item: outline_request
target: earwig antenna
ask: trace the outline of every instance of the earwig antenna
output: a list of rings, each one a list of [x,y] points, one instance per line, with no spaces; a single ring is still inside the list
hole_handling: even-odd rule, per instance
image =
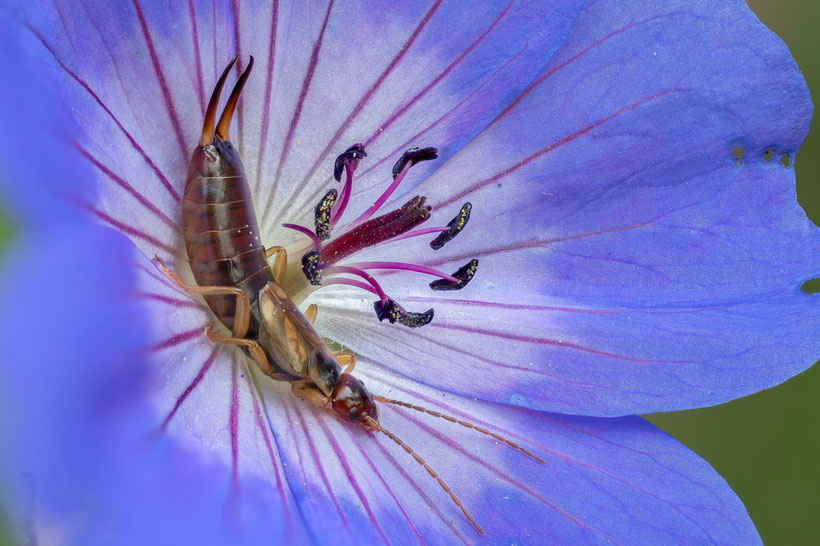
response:
[[[233,114],[240,95],[253,67],[254,61],[253,55],[250,59],[248,66],[242,73],[236,83],[230,95],[217,125],[215,134],[223,141],[229,140],[229,129]]]
[[[213,143],[215,116],[216,110],[224,83],[232,66],[236,60],[235,56],[224,70],[219,79],[210,98],[203,125],[203,128],[199,144],[203,147]]]
[[[481,535],[485,535],[485,533],[462,503],[449,487],[427,463],[405,443],[396,436],[382,427],[378,421],[377,421],[365,413],[364,417],[374,428],[385,434],[415,459],[439,484],[442,489],[447,493],[458,508],[460,508],[467,519]]]
[[[375,401],[401,406],[434,416],[460,425],[491,437],[505,444],[542,464],[546,464],[544,460],[535,455],[528,450],[502,436],[468,422],[423,407],[400,401],[386,398],[374,395],[373,397]]]

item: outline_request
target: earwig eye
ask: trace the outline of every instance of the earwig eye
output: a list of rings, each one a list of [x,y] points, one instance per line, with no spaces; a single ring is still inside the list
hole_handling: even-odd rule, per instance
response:
[[[351,421],[358,421],[360,416],[358,407],[352,407],[348,413],[348,419]]]

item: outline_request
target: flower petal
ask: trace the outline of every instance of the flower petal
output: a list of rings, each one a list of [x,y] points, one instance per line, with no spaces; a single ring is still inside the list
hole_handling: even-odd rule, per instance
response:
[[[468,399],[419,385],[381,364],[360,360],[355,370],[373,393],[419,405],[475,424],[520,445],[546,461],[542,464],[492,438],[451,422],[401,407],[380,403],[380,423],[418,453],[448,485],[483,528],[492,543],[605,543],[609,542],[660,543],[756,543],[760,541],[742,503],[707,463],[670,437],[639,418],[605,419],[561,416]],[[480,535],[425,469],[385,435],[365,432],[318,411],[291,396],[263,389],[266,413],[279,438],[283,462],[304,514],[316,524],[315,535],[345,542],[400,541],[404,543],[474,543]]]
[[[0,73],[14,76],[14,83],[0,88],[0,117],[5,125],[0,147],[2,196],[17,218],[19,229],[11,248],[3,251],[0,322],[4,365],[0,367],[3,409],[0,419],[4,439],[0,467],[4,510],[8,511],[10,525],[24,542],[81,544],[238,543],[302,537],[285,526],[280,505],[267,483],[247,475],[233,479],[227,467],[169,437],[158,437],[156,412],[149,400],[153,378],[143,358],[148,335],[145,305],[135,295],[134,247],[123,235],[93,223],[76,203],[90,198],[90,168],[65,141],[73,129],[67,114],[53,103],[53,90],[24,58],[18,46],[19,27],[0,15]]]
[[[447,220],[468,200],[473,204],[470,224],[458,238],[422,264],[452,272],[475,256],[481,262],[473,282],[455,297],[414,297],[424,285],[417,277],[384,276],[385,290],[412,311],[435,307],[434,323],[418,331],[386,326],[363,333],[372,316],[365,301],[346,315],[337,292],[317,293],[312,301],[328,309],[324,332],[371,359],[395,358],[401,372],[449,391],[546,410],[589,415],[618,415],[673,410],[719,403],[772,386],[810,366],[820,354],[816,333],[820,315],[816,297],[800,292],[801,283],[820,274],[820,233],[796,203],[794,172],[780,163],[781,153],[793,158],[807,131],[812,107],[804,81],[782,42],[761,25],[741,1],[720,6],[675,2],[638,4],[599,1],[588,6],[563,47],[535,83],[509,109],[418,188],[443,210],[433,212]],[[379,259],[431,255],[425,240],[378,247]],[[492,381],[464,381],[475,373]]]
[[[219,73],[232,55],[238,55],[237,71],[246,66],[249,53],[257,59],[257,72],[248,81],[231,134],[241,152],[267,234],[284,220],[301,221],[329,185],[335,155],[356,140],[372,144],[374,165],[413,144],[404,140],[417,134],[449,156],[473,136],[530,81],[563,41],[583,2],[487,2],[472,10],[455,29],[449,23],[464,10],[458,2],[405,1],[389,10],[347,2],[254,4],[131,0],[112,3],[84,3],[72,10],[58,2],[55,10],[32,9],[22,17],[31,32],[28,46],[47,61],[85,134],[75,145],[94,168],[100,189],[99,217],[128,234],[146,254],[173,254],[178,235],[178,198],[184,184],[187,160],[201,129],[205,104]],[[386,179],[389,163],[359,184],[362,189]],[[373,36],[378,36],[379,47],[372,47]]]

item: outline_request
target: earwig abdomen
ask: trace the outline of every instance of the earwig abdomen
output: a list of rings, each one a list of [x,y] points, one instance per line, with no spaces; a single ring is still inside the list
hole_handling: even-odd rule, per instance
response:
[[[197,284],[201,286],[237,286],[249,296],[252,312],[247,336],[257,336],[259,321],[259,315],[257,302],[259,291],[273,279],[261,240],[251,195],[241,160],[231,144],[215,138],[212,144],[196,149],[189,165],[189,173],[182,202],[184,238],[190,266]],[[236,298],[232,296],[206,296],[207,303],[222,323],[228,327],[232,327],[236,310]]]

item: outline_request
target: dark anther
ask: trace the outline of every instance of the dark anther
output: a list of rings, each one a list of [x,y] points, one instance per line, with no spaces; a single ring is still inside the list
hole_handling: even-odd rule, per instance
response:
[[[477,269],[478,262],[477,258],[472,260],[457,270],[452,276],[459,280],[454,282],[444,279],[439,279],[430,283],[430,288],[434,290],[459,290],[465,287],[472,279]]]
[[[417,147],[406,150],[393,167],[392,174],[394,180],[397,177],[405,167],[408,162],[411,162],[411,166],[419,162],[438,158],[437,149],[434,147],[419,148]]]
[[[304,274],[312,285],[320,285],[323,279],[323,274],[318,268],[320,257],[320,253],[319,249],[313,249],[305,254],[302,258],[302,269]]]
[[[315,232],[319,239],[323,241],[330,237],[331,227],[330,219],[332,210],[337,200],[338,194],[337,189],[330,189],[315,207]]]
[[[449,231],[440,233],[434,240],[430,242],[430,246],[433,250],[437,250],[443,247],[448,242],[461,232],[466,225],[470,217],[471,209],[471,203],[467,202],[462,207],[459,212],[447,225]]]
[[[345,164],[349,162],[355,162],[352,164],[354,169],[359,160],[367,156],[362,143],[357,143],[350,147],[336,158],[334,168],[334,177],[336,181],[340,181]]]
[[[423,313],[408,312],[400,305],[392,299],[388,299],[384,304],[379,300],[374,303],[374,308],[380,321],[387,319],[391,324],[397,322],[411,328],[415,328],[423,326],[431,322],[435,313],[432,308]]]

